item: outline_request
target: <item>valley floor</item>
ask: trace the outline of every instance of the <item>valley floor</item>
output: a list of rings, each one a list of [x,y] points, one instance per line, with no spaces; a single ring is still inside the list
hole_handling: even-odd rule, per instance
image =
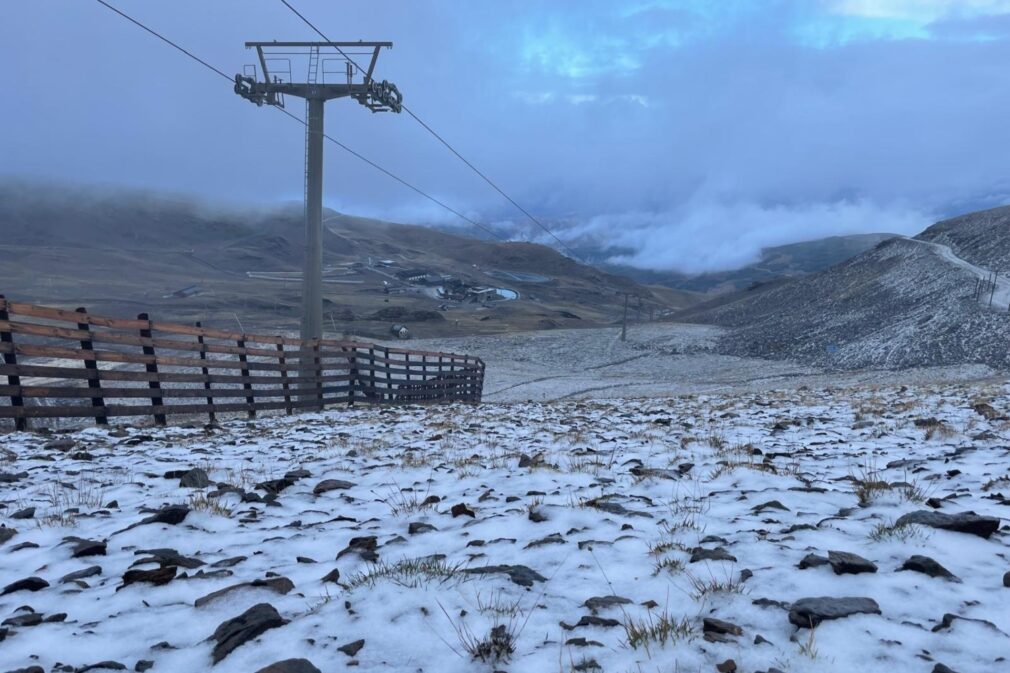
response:
[[[773,360],[725,355],[715,351],[715,341],[725,330],[716,326],[674,323],[653,323],[629,326],[626,342],[620,340],[620,327],[545,331],[401,342],[394,345],[478,355],[488,364],[483,400],[503,402],[578,399],[661,397],[686,393],[722,393],[790,388],[944,382],[949,381],[994,381],[999,373],[984,364],[890,370],[831,371],[787,360]]]
[[[1000,671],[1010,666],[1010,537],[1002,519],[1010,513],[1007,385],[923,384],[719,392],[650,399],[503,403],[390,410],[358,409],[225,423],[219,427],[92,429],[51,437],[17,433],[4,436],[0,457],[0,671],[36,666],[43,671],[123,670],[252,672],[279,660],[305,658],[315,667],[288,663],[268,671],[397,671],[445,673],[469,671],[653,673],[729,671],[854,672]]]

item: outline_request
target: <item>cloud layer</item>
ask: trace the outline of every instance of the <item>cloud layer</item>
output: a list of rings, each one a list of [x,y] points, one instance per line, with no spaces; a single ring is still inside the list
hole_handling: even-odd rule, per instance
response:
[[[914,233],[936,216],[1002,203],[1010,192],[1006,121],[1010,90],[1001,85],[1010,56],[1010,2],[999,0],[504,0],[493,2],[354,0],[338,3],[300,0],[294,4],[334,39],[391,39],[396,46],[379,60],[379,75],[397,83],[411,108],[541,219],[565,224],[563,234],[623,251],[624,261],[646,267],[702,272],[756,259],[761,246],[860,230]],[[0,69],[0,87],[10,95],[0,115],[0,174],[99,182],[195,193],[207,198],[258,204],[302,198],[302,127],[266,108],[256,108],[235,96],[230,85],[93,2],[53,0],[46,3],[10,3],[0,26],[0,40],[19,58]],[[407,116],[373,115],[348,100],[328,104],[327,132],[460,210],[514,234],[519,215]],[[253,57],[241,44],[250,39],[313,39],[312,33],[278,2],[176,0],[173,4],[118,0],[117,4],[226,72],[237,72]],[[444,225],[454,219],[403,187],[328,144],[325,182],[328,205],[348,212]],[[37,50],[37,35],[69,48]]]

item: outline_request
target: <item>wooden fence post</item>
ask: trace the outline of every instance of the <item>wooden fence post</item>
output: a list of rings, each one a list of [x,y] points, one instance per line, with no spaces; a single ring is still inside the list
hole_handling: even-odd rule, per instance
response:
[[[202,365],[201,370],[203,376],[206,377],[203,383],[203,387],[208,393],[206,400],[209,408],[208,409],[209,422],[212,423],[216,422],[216,414],[213,408],[213,396],[211,392],[212,386],[209,377],[209,368]],[[198,345],[200,345],[199,358],[202,362],[207,359],[206,355],[205,340],[202,333],[197,336]],[[202,323],[198,321],[194,324],[198,328],[202,328]]]
[[[438,361],[438,368],[437,379],[440,383],[439,384],[439,388],[442,392],[441,397],[445,398],[448,393],[448,385],[444,382],[443,369],[443,356],[439,354]]]
[[[366,397],[370,399],[375,399],[377,395],[376,395],[375,356],[375,348],[371,347],[368,352],[369,356],[369,382],[370,389],[366,392]]]
[[[96,425],[108,425],[108,417],[104,410],[105,404],[101,391],[100,374],[96,360],[83,358],[84,368],[94,375],[88,378],[88,385],[94,394],[91,398],[92,407],[102,409],[102,413],[96,416]],[[88,332],[88,337],[79,341],[82,351],[89,352],[93,351],[93,343],[90,337],[90,324],[85,321],[76,323],[78,330]],[[83,316],[87,313],[86,308],[80,307],[75,311]]]
[[[348,406],[353,406],[355,394],[355,387],[360,377],[359,373],[357,369],[356,352],[355,348],[344,349],[348,354],[348,385],[347,402]]]
[[[151,400],[152,404],[155,408],[153,416],[155,424],[163,426],[167,424],[166,417],[163,411],[159,412],[158,408],[163,406],[163,398],[160,393],[161,385],[158,376],[158,366],[153,344],[142,346],[143,354],[152,357],[151,362],[145,364],[146,372],[156,374],[149,382],[149,387],[152,391]],[[147,313],[140,313],[136,318],[141,321],[148,321],[148,327],[140,329],[140,334],[141,338],[152,339],[152,331],[150,327],[149,317]]]
[[[279,343],[275,346],[278,352],[278,362],[281,369],[282,387],[284,391],[284,399],[286,406],[286,411],[287,415],[291,415],[293,411],[290,392],[290,385],[288,381],[288,377],[285,353],[283,343]]]
[[[240,363],[240,371],[243,378],[243,388],[247,393],[246,402],[249,406],[256,403],[253,395],[251,395],[252,385],[249,379],[249,372],[247,355],[245,351],[246,343],[244,335],[235,341],[240,351],[238,355]],[[256,417],[256,409],[251,406],[247,411],[248,418],[252,419]]]
[[[391,368],[392,364],[390,360],[390,352],[388,347],[384,347],[384,353],[386,373],[386,387],[387,391],[386,396],[386,401],[391,403],[394,399]]]
[[[12,330],[0,330],[0,343],[9,344],[10,353],[6,352],[3,355],[5,365],[16,367],[17,363]],[[0,294],[0,320],[7,321],[9,317],[5,296]],[[16,431],[27,431],[28,427],[27,417],[17,416],[15,420]],[[23,395],[13,393],[10,397],[13,408],[24,408]],[[8,384],[13,387],[20,387],[20,376],[13,374],[8,374]]]

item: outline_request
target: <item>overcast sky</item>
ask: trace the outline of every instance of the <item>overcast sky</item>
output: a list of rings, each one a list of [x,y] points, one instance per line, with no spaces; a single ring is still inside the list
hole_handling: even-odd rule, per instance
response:
[[[556,224],[562,236],[613,247],[623,261],[650,268],[698,271],[747,263],[766,245],[859,231],[917,232],[940,216],[1004,203],[1010,190],[1010,0],[289,0],[332,39],[394,41],[378,62],[377,76],[396,82],[410,107],[536,215]],[[190,193],[215,201],[255,204],[302,199],[304,128],[274,111],[245,102],[221,79],[91,0],[4,0],[0,5],[0,92],[0,174]],[[512,235],[522,217],[406,115],[373,114],[350,100],[327,103],[327,132],[453,206]],[[254,60],[245,40],[309,40],[317,37],[278,0],[109,0],[230,75]],[[324,181],[327,205],[345,212],[411,222],[452,223],[453,217],[328,143]],[[289,109],[301,116],[304,106],[289,98]]]

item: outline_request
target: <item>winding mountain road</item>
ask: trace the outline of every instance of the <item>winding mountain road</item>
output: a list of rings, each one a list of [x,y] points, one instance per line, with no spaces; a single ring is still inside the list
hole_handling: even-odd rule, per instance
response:
[[[968,271],[980,279],[987,279],[991,277],[992,271],[983,267],[979,267],[956,255],[950,246],[909,237],[901,237],[906,240],[930,247],[945,261]],[[1002,276],[997,276],[995,290],[992,296],[992,307],[1007,311],[1010,306],[1010,277]],[[985,297],[980,298],[980,303],[989,304],[989,297],[987,293]]]

